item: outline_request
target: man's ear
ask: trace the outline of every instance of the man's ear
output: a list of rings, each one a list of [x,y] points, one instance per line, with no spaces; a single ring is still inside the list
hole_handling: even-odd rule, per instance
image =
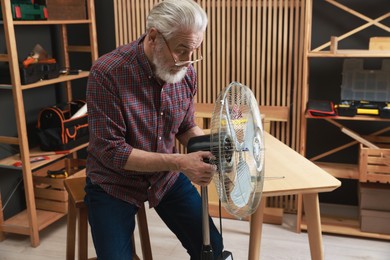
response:
[[[148,33],[149,39],[148,39],[150,44],[154,45],[156,42],[156,37],[157,39],[158,32],[156,28],[151,28]]]

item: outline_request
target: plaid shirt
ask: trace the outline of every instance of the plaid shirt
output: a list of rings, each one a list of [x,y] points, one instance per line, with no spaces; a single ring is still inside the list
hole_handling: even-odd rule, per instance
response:
[[[133,148],[154,152],[171,154],[176,152],[175,145],[175,137],[185,132],[195,126],[193,98],[196,93],[196,75],[194,69],[191,65],[184,79],[180,83],[160,85],[155,78],[153,72],[145,54],[142,42],[145,36],[141,36],[137,41],[119,48],[99,58],[92,68],[89,76],[87,90],[87,98],[90,140],[89,138],[87,165],[87,175],[93,183],[98,185],[110,195],[138,206],[148,199],[150,208],[156,206],[178,177],[178,172],[152,172],[146,173],[124,170],[124,166]]]

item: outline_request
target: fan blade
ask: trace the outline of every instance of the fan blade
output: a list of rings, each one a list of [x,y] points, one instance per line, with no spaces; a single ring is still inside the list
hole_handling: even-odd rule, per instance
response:
[[[241,160],[240,161],[237,167],[238,169],[237,178],[234,184],[234,187],[230,194],[233,202],[237,207],[243,207],[247,205],[249,201],[250,195],[252,189],[251,180],[251,176],[249,172],[249,168],[247,163],[245,161]]]

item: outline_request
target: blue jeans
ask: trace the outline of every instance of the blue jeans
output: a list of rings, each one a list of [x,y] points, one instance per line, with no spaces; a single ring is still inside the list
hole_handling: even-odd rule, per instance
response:
[[[88,208],[88,216],[95,248],[99,260],[111,260],[132,259],[132,246],[131,239],[135,226],[135,215],[139,209],[134,205],[115,198],[107,194],[97,185],[93,185],[87,177],[87,184],[85,188],[86,193],[85,202]],[[201,197],[196,189],[184,174],[180,174],[179,178],[155,209],[160,217],[181,242],[184,248],[186,249],[192,260],[197,260],[201,258],[203,240],[202,231],[202,212]],[[210,239],[215,258],[221,254],[223,248],[222,238],[210,217]]]

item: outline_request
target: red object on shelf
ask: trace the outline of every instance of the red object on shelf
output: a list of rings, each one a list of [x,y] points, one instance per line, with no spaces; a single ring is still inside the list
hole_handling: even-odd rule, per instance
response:
[[[30,163],[38,162],[41,161],[51,159],[47,156],[37,156],[39,157],[35,157],[31,159],[30,158]],[[14,163],[13,166],[18,167],[22,167],[22,161],[18,161]]]

